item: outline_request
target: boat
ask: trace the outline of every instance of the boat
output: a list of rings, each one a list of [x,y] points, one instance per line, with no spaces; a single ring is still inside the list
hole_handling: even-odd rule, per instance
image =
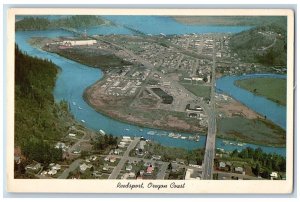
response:
[[[187,137],[186,136],[182,136],[181,139],[187,139]]]
[[[177,139],[181,137],[181,135],[179,134],[175,134],[174,133],[173,138]]]
[[[127,128],[124,130],[129,131],[129,129]]]
[[[244,143],[237,143],[237,145],[241,147],[247,145]]]
[[[105,132],[104,131],[100,129],[99,131],[101,135],[105,135]]]
[[[76,102],[72,102],[73,105],[76,105]]]
[[[170,133],[169,133],[168,137],[174,137],[175,134],[172,132]]]
[[[155,133],[155,131],[150,131],[148,132],[147,133],[147,134],[152,135],[156,134]]]
[[[78,107],[78,109],[82,110],[84,108]]]
[[[222,148],[217,148],[217,150],[220,150],[222,152],[226,151]]]
[[[82,119],[81,122],[85,123],[85,120]]]

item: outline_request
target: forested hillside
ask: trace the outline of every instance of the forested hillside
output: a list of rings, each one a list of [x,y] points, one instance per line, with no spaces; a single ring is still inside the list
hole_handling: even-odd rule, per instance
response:
[[[29,160],[34,160],[43,163],[48,163],[54,160],[59,160],[62,156],[61,150],[55,149],[54,145],[62,136],[66,134],[68,127],[67,122],[73,118],[69,115],[68,106],[65,102],[55,103],[54,98],[52,94],[55,83],[56,75],[58,71],[57,67],[50,61],[40,59],[31,57],[23,53],[16,46],[15,53],[15,146],[21,149],[22,154]]]
[[[92,26],[100,25],[105,23],[104,20],[97,16],[88,15],[78,15],[76,16],[70,16],[70,17],[53,20],[48,20],[47,18],[37,17],[25,17],[25,18],[21,20],[16,22],[16,25],[15,30],[17,31],[38,30],[55,29],[63,27],[68,28],[76,28]]]
[[[272,24],[261,26],[256,27],[250,30],[246,31],[233,35],[230,41],[230,47],[233,52],[237,53],[242,60],[246,62],[251,62],[260,63],[267,66],[280,66],[285,67],[287,58],[287,36],[286,21],[284,22],[274,23]]]

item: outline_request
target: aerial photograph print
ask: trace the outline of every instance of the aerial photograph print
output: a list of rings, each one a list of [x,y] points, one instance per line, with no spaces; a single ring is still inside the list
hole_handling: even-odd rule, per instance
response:
[[[236,180],[259,181],[286,181],[288,177],[287,172],[287,136],[292,140],[293,134],[287,134],[287,108],[290,103],[287,97],[289,75],[288,60],[288,15],[215,15],[187,15],[111,14],[39,14],[14,14],[14,48],[13,93],[14,100],[13,117],[13,179],[44,180],[66,179],[69,183],[86,179],[100,181],[117,180],[113,187],[120,189],[132,189],[138,186],[160,190],[167,186],[174,189],[184,188],[189,181],[222,180],[227,182]],[[155,183],[165,181],[170,183]]]

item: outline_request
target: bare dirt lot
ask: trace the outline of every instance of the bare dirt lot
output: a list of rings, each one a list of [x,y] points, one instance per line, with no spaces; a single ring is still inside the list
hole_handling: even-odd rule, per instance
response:
[[[222,105],[218,104],[217,107],[218,110],[223,113],[228,117],[231,117],[237,114],[241,114],[240,115],[250,119],[254,119],[262,116],[260,116],[260,115],[255,112],[239,102],[233,99],[230,100],[230,101],[226,103],[222,103]]]

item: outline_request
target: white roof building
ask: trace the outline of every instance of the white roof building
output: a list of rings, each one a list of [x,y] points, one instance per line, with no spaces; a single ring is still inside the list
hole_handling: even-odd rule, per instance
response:
[[[55,175],[57,172],[58,171],[54,169],[50,169],[52,170],[48,171],[48,174],[51,175]]]
[[[278,173],[276,172],[272,172],[270,175],[270,177],[274,178],[278,178]]]

